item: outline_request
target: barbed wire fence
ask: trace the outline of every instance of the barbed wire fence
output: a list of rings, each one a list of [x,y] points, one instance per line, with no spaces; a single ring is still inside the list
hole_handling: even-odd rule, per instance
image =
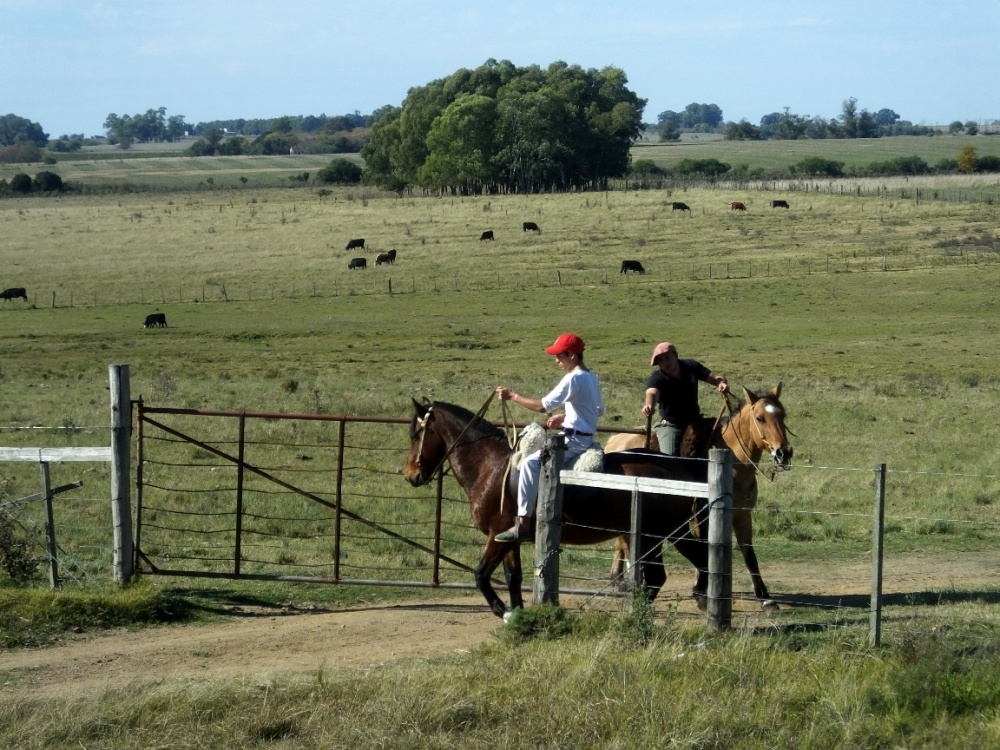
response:
[[[450,476],[436,488],[411,488],[401,476],[408,446],[405,418],[361,418],[356,421],[330,415],[268,415],[252,419],[233,414],[210,419],[195,413],[169,415],[175,435],[145,424],[141,444],[141,504],[136,507],[136,541],[142,573],[199,577],[250,578],[389,586],[474,589],[473,572],[486,540],[471,524],[467,499]],[[801,464],[760,489],[760,499],[753,515],[754,545],[775,606],[755,600],[738,548],[733,550],[732,597],[734,627],[757,633],[869,628],[872,603],[876,472],[872,469]],[[995,475],[890,469],[886,470],[885,539],[882,615],[887,634],[917,625],[932,629],[961,627],[986,641],[996,630],[995,604],[1000,602],[1000,502]],[[60,496],[52,503],[57,556],[62,583],[79,587],[113,580],[107,464],[52,464],[53,485],[83,480],[83,486]],[[33,495],[39,486],[37,465],[0,463],[0,514],[40,567],[49,562],[44,504]],[[628,592],[624,577],[612,578],[613,543],[560,549],[562,585],[576,592],[570,606],[621,608]],[[704,620],[689,596],[695,573],[688,562],[665,546],[668,581],[657,606],[680,617]],[[0,427],[0,442],[88,442],[108,428],[98,427]],[[532,549],[526,545],[521,555],[530,570]],[[239,472],[238,461],[257,470]]]

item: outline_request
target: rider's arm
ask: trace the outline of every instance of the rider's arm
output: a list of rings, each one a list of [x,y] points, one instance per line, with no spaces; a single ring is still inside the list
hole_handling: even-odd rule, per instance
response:
[[[641,411],[644,416],[649,416],[653,414],[658,400],[658,390],[655,388],[647,388],[644,395],[644,404]]]
[[[719,375],[715,373],[711,373],[706,380],[707,383],[717,388],[722,393],[726,393],[728,390],[728,382],[724,375]]]

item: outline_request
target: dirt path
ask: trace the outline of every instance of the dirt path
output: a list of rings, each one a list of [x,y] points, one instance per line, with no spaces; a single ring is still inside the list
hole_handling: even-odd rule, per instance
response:
[[[158,627],[132,632],[123,629],[102,635],[82,636],[55,647],[0,653],[0,693],[70,698],[116,686],[183,679],[266,678],[289,672],[316,672],[323,669],[364,668],[408,658],[430,658],[465,652],[493,639],[502,622],[488,610],[478,593],[471,592],[428,603],[396,602],[362,605],[334,611],[287,608],[281,611],[240,609],[222,623]],[[886,604],[905,604],[921,593],[956,588],[987,590],[1000,580],[1000,561],[992,556],[965,556],[960,560],[924,560],[918,555],[907,560],[897,559],[886,565]],[[816,571],[814,566],[769,566],[766,576],[774,591],[784,591],[783,610],[793,606],[844,605],[866,608],[871,564],[862,562],[838,568],[844,576],[839,585],[832,585],[828,572]],[[696,622],[704,621],[685,591],[690,582],[685,576],[671,575],[656,610],[676,607],[679,614]],[[741,599],[734,604],[736,612],[768,620],[756,602]],[[580,600],[565,596],[560,600],[567,608],[579,606]],[[620,600],[607,600],[599,606],[620,607]]]

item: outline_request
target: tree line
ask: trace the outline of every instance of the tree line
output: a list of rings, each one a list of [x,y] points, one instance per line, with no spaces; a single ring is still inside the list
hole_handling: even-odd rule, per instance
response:
[[[921,125],[914,125],[889,108],[882,108],[874,112],[858,107],[858,100],[853,96],[842,102],[841,115],[829,119],[819,116],[806,116],[794,113],[787,107],[781,112],[765,114],[756,125],[743,118],[738,122],[724,121],[722,110],[715,104],[691,103],[681,112],[669,110],[660,113],[656,125],[651,127],[663,141],[679,140],[682,131],[701,133],[723,133],[727,140],[756,140],[839,139],[872,138],[907,135],[930,135],[938,132],[937,128]],[[976,136],[980,128],[975,121],[964,122],[956,120],[947,127],[951,134],[965,133]]]
[[[619,68],[588,69],[558,61],[544,69],[538,66],[517,67],[511,61],[491,59],[475,70],[461,69],[451,75],[411,89],[400,107],[392,109],[374,122],[370,142],[362,149],[367,182],[401,193],[416,188],[460,194],[491,192],[533,192],[584,187],[605,188],[609,179],[627,174],[631,146],[642,130],[641,116],[646,102],[627,87],[627,75]]]

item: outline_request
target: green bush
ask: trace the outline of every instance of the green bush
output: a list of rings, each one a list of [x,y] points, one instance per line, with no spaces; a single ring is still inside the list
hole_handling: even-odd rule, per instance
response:
[[[31,192],[32,188],[32,180],[30,176],[24,173],[18,173],[11,178],[10,185],[11,192],[14,192],[26,194]]]
[[[353,184],[357,184],[361,182],[362,174],[362,169],[356,164],[345,159],[333,159],[328,166],[320,170],[317,174],[317,178],[324,183]]]
[[[731,165],[722,162],[714,158],[706,158],[704,159],[684,159],[678,162],[674,168],[674,172],[678,174],[689,175],[702,175],[710,177],[715,177],[725,173],[731,169]]]
[[[33,186],[35,190],[45,192],[61,192],[66,190],[61,176],[53,172],[47,171],[42,171],[37,174],[34,181]]]
[[[791,174],[798,174],[810,176],[819,176],[840,177],[844,176],[843,170],[845,163],[819,157],[806,157],[790,167]]]

